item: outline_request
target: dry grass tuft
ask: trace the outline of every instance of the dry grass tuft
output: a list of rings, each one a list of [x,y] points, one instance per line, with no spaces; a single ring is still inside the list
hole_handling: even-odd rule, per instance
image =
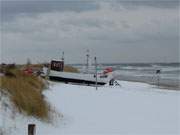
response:
[[[20,112],[24,112],[28,115],[30,116],[34,116],[43,119],[48,119],[49,117],[49,106],[47,102],[45,100],[42,94],[42,92],[45,87],[44,81],[35,76],[31,75],[27,75],[20,71],[20,70],[15,69],[11,69],[7,72],[11,75],[9,76],[5,76],[1,77],[0,86],[1,89],[6,90],[10,93],[12,102],[13,102]]]
[[[71,72],[78,73],[79,72],[78,69],[71,66],[65,65],[64,70],[64,72]]]

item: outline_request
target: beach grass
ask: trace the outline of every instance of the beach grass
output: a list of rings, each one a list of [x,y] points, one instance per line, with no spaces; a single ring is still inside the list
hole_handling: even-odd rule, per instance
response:
[[[67,65],[65,65],[64,70],[64,72],[68,72],[79,73],[78,69],[74,67]]]
[[[50,108],[44,97],[42,93],[46,86],[44,82],[41,78],[39,78],[36,76],[23,73],[23,72],[16,68],[12,68],[14,69],[6,69],[6,75],[1,77],[0,84],[0,90],[2,90],[6,91],[10,94],[10,98],[19,111],[19,112],[23,112],[29,116],[32,116],[37,117],[41,119],[48,119],[49,112]]]

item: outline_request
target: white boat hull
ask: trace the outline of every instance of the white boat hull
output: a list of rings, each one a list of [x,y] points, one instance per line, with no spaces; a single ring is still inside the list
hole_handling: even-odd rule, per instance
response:
[[[49,74],[49,78],[50,80],[54,80],[63,82],[67,83],[71,82],[69,83],[75,83],[86,84],[90,85],[92,84],[96,84],[96,78],[95,74],[89,74],[77,73],[63,72],[55,71],[51,70]],[[97,77],[97,84],[99,85],[103,85],[109,82],[112,78],[112,77],[111,73],[107,73],[109,74],[98,74]]]

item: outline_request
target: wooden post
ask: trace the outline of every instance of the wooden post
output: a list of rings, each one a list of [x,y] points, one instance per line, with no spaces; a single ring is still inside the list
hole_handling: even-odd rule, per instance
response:
[[[35,131],[36,125],[34,124],[28,124],[28,135],[35,135]]]
[[[158,88],[160,84],[159,80],[160,82],[160,77],[158,73],[158,80],[157,78],[158,86]]]
[[[157,78],[157,84],[159,88],[160,82],[160,76],[161,70],[156,70]]]
[[[96,81],[96,85],[95,83],[96,87],[96,91],[98,89],[97,86],[97,58],[95,56],[94,61],[95,59],[95,71]]]

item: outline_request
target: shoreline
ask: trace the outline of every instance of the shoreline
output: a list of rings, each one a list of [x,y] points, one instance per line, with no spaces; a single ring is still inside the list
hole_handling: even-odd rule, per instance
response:
[[[168,81],[164,81],[163,78],[161,81],[160,79],[159,86],[158,85],[155,81],[150,81],[150,80],[146,78],[147,79],[141,78],[141,79],[133,77],[123,76],[120,77],[119,75],[116,79],[122,81],[136,82],[140,82],[148,84],[155,86],[160,89],[172,90],[176,91],[180,91],[180,84],[179,86],[180,82],[178,85],[178,82],[174,82],[172,83]]]

